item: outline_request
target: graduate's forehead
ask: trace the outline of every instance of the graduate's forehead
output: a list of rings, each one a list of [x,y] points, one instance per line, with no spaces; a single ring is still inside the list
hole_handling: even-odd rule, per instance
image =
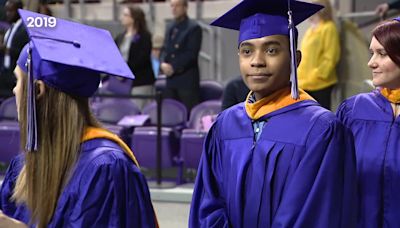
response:
[[[384,50],[384,48],[381,43],[377,40],[375,36],[373,36],[371,40],[370,46],[369,49],[372,50]]]
[[[250,39],[244,41],[240,43],[239,48],[241,47],[250,46],[264,46],[275,45],[284,47],[288,47],[289,45],[289,37],[285,35],[271,35],[269,36],[265,36],[260,38]]]

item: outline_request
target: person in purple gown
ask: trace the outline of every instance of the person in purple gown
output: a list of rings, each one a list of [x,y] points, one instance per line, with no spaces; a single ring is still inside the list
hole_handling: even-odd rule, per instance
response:
[[[302,90],[297,90],[296,68],[300,61],[301,53],[295,49],[297,32],[294,26],[322,8],[318,5],[292,0],[244,0],[211,24],[216,26],[239,30],[238,52],[241,74],[250,91],[246,101],[229,108],[220,114],[207,135],[196,179],[189,220],[189,228],[204,227],[306,227],[310,228],[333,227],[354,227],[356,222],[357,204],[356,174],[354,144],[350,131],[342,125],[335,115],[322,107]]]
[[[30,36],[30,41],[22,50],[15,69],[17,84],[13,91],[16,98],[21,134],[21,140],[24,151],[12,161],[8,169],[0,190],[0,227],[158,227],[145,177],[141,174],[138,164],[131,150],[115,135],[103,129],[90,112],[88,99],[97,90],[100,80],[100,72],[131,79],[135,78],[118,50],[109,32],[104,30],[56,18],[52,19],[44,15],[22,10],[18,10]],[[48,21],[47,27],[28,27],[29,19]]]
[[[370,45],[371,58],[368,64],[372,71],[372,82],[377,88],[371,92],[359,94],[344,101],[338,108],[337,115],[344,124],[350,128],[354,136],[356,155],[360,205],[360,211],[358,227],[400,227],[400,139],[400,40],[400,17],[380,23],[372,32],[372,37]]]

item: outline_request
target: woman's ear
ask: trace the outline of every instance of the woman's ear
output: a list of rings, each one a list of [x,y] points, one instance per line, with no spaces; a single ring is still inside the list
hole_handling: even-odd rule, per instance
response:
[[[36,99],[40,99],[45,94],[46,90],[44,82],[41,80],[37,80],[36,82],[35,80],[36,94]]]
[[[301,51],[297,50],[296,53],[297,67],[300,65],[301,60],[302,56]]]

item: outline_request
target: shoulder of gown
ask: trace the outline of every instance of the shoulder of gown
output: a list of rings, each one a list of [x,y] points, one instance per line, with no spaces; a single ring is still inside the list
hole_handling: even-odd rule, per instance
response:
[[[5,214],[11,217],[13,217],[14,214],[17,208],[15,204],[11,199],[17,178],[23,166],[24,162],[24,157],[21,153],[20,155],[16,156],[10,163],[0,189],[0,208],[3,212]]]
[[[81,157],[78,161],[75,169],[70,181],[65,188],[60,198],[50,227],[87,227],[91,226],[106,227],[155,227],[156,222],[148,188],[147,183],[145,178],[136,165],[127,157],[119,146],[107,140],[97,139],[85,143]]]
[[[368,93],[364,93],[358,94],[349,98],[345,100],[340,104],[336,113],[337,117],[347,126],[350,126],[354,120],[370,121],[381,122],[392,122],[392,109],[389,102],[382,96],[378,90],[373,91]]]

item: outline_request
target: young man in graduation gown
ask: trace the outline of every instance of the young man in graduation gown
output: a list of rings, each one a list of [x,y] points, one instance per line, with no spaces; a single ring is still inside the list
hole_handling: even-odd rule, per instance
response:
[[[211,25],[239,30],[238,53],[241,72],[244,81],[251,91],[245,102],[234,106],[221,113],[207,135],[195,185],[188,227],[308,227],[354,227],[357,213],[356,174],[353,141],[351,135],[332,113],[323,108],[302,90],[297,90],[296,68],[302,56],[295,48],[297,32],[294,26],[321,9],[321,6],[292,0],[244,0],[225,14],[214,21]]]

